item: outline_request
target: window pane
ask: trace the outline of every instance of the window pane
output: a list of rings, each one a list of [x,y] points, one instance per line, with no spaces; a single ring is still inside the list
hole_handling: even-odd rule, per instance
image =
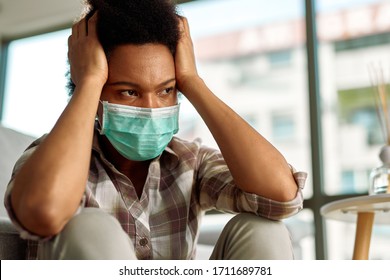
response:
[[[298,169],[310,172],[311,168],[308,105],[305,37],[304,0],[280,0],[276,1],[256,0],[207,0],[181,4],[181,12],[188,18],[194,43],[199,73],[214,93],[236,111],[283,153],[288,161]],[[217,146],[204,124],[184,98],[182,113],[191,112],[190,116],[181,116],[194,130],[181,131],[180,136],[191,139],[200,136],[207,145]],[[311,179],[310,177],[303,194],[307,198],[312,195]]]
[[[65,30],[13,41],[9,45],[7,66],[6,73],[6,81],[4,107],[2,123],[6,126],[27,134],[37,137],[45,133],[49,132],[63,110],[67,103],[68,97],[66,89],[66,82],[65,75],[67,67],[67,39],[70,33],[70,30]]]
[[[350,194],[367,194],[369,182],[369,174],[371,169],[380,165],[379,152],[385,142],[376,108],[374,91],[370,77],[369,67],[373,64],[382,67],[388,84],[390,61],[390,2],[381,0],[369,0],[341,1],[317,0],[317,21],[319,44],[319,58],[323,129],[325,185],[325,193],[329,195]],[[327,259],[352,259],[356,224],[326,220],[326,226],[328,253]],[[389,259],[388,227],[375,225],[371,242],[370,259]]]
[[[275,1],[257,0],[208,0],[183,4],[180,8],[189,21],[197,59],[198,71],[214,93],[240,114],[251,125],[275,145],[296,168],[311,172],[307,84],[304,11],[304,3],[300,0],[279,0]],[[315,259],[314,248],[314,228],[312,211],[306,209],[297,215],[285,221],[291,232],[296,259]],[[193,130],[182,131],[180,136],[190,139],[200,136],[206,144],[216,146],[209,132],[188,101],[183,99],[181,112],[186,124],[192,123]],[[304,191],[305,198],[310,197],[312,193],[310,177]],[[190,111],[189,115],[182,114]]]
[[[317,20],[319,43],[319,60],[322,109],[324,154],[325,190],[326,194],[333,195],[349,193],[367,193],[369,180],[368,174],[372,168],[380,165],[379,156],[380,147],[385,143],[375,104],[375,97],[369,70],[370,65],[374,64],[383,67],[385,81],[389,84],[390,52],[390,2],[381,0],[337,1],[317,0],[318,13]]]

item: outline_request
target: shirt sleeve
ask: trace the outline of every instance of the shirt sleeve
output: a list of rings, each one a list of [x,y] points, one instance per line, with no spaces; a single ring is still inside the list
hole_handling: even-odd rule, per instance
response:
[[[295,198],[290,201],[285,202],[281,202],[243,191],[237,187],[222,155],[219,151],[206,148],[202,148],[199,165],[198,176],[199,200],[203,210],[216,209],[221,211],[234,213],[249,212],[269,219],[278,220],[286,218],[296,214],[303,208],[303,199],[302,190],[304,187],[307,176],[306,172],[297,172],[291,165],[290,168],[297,185],[297,192]]]

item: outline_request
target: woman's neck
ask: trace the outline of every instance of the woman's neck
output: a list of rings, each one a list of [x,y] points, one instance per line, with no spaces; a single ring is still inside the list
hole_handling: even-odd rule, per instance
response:
[[[133,184],[136,190],[138,197],[140,197],[142,193],[143,189],[147,176],[149,167],[151,160],[145,161],[133,161],[126,158],[121,155],[112,145],[105,135],[101,135],[103,136],[99,136],[99,141],[101,149],[107,160],[114,165],[117,170],[123,174],[128,177]]]

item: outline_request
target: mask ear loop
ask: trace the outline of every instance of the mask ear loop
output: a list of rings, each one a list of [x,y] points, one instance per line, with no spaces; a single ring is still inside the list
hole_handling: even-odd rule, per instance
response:
[[[182,104],[181,103],[184,98],[183,96],[184,96],[179,90],[177,93],[177,101],[176,105]]]
[[[99,101],[98,108],[96,116],[96,119],[98,123],[98,128],[97,128],[100,134],[102,135],[104,134],[102,122],[104,123],[104,106],[102,101],[100,99]],[[102,116],[102,121],[100,120],[99,115]]]

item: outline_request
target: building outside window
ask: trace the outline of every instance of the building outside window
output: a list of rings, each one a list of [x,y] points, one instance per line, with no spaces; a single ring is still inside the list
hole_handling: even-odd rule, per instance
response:
[[[390,56],[390,44],[389,40],[390,30],[390,1],[340,1],[339,6],[332,6],[333,1],[317,1],[318,12],[317,17],[319,48],[320,88],[322,103],[322,110],[324,169],[324,193],[330,195],[338,195],[348,193],[352,195],[360,195],[368,192],[368,174],[371,169],[381,164],[378,156],[380,148],[385,143],[375,108],[374,93],[370,76],[369,68],[372,64],[382,67],[386,78],[389,84]],[[328,247],[328,259],[346,259],[351,258],[354,234],[354,225],[331,221],[326,221],[326,228]],[[374,259],[389,259],[390,255],[384,252],[383,248],[390,249],[390,240],[384,236],[390,234],[390,227],[375,225],[371,244],[370,257]]]

